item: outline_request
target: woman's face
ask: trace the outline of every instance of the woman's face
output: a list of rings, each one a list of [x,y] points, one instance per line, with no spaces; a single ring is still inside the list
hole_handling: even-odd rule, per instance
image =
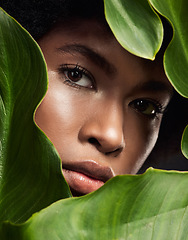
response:
[[[157,138],[163,112],[169,101],[172,89],[165,76],[160,64],[139,58],[129,53],[121,47],[113,35],[96,21],[85,21],[77,20],[75,25],[70,26],[58,25],[42,38],[38,42],[44,54],[47,63],[49,78],[49,87],[46,95],[36,112],[35,119],[39,127],[45,132],[56,148],[61,158],[63,173],[74,195],[86,194],[97,189],[113,176],[121,174],[135,174],[139,169],[153,148]]]

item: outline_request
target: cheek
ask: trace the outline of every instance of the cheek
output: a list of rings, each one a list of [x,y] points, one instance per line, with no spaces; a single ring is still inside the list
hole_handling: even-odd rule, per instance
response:
[[[68,91],[66,90],[67,86],[61,86],[64,84],[60,82],[60,85],[57,81],[54,85],[52,81],[49,85],[48,91],[41,104],[36,111],[35,120],[37,124],[45,133],[48,137],[53,143],[59,153],[60,153],[66,139],[66,144],[71,143],[71,136],[79,129],[79,125],[81,121],[81,116],[80,112],[82,112],[81,108],[82,104],[76,101],[76,97]]]
[[[113,163],[113,168],[116,175],[127,174],[136,174],[148,156],[152,150],[156,142],[158,135],[161,119],[157,119],[153,121],[148,121],[139,117],[139,114],[138,117],[132,116],[134,117],[127,118],[127,121],[125,121],[124,131],[125,143],[125,148],[120,159]]]

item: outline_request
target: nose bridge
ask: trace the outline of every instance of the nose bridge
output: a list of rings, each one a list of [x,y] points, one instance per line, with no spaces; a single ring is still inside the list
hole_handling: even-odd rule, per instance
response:
[[[122,140],[123,134],[123,110],[119,103],[114,101],[110,101],[110,100],[105,104],[99,110],[98,116],[97,117],[100,125],[101,133],[102,133],[107,137],[110,139],[116,139],[118,141]]]
[[[125,144],[124,142],[123,123],[124,122],[123,115],[123,109],[118,101],[113,99],[106,99],[105,101],[101,101],[95,111],[89,119],[82,130],[82,133],[85,139],[87,138],[89,142],[93,144],[102,152],[107,154],[115,151],[117,152],[121,152],[120,149],[123,149]]]

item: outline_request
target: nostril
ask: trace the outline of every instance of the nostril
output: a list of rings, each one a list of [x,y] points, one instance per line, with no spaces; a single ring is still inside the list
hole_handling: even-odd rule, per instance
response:
[[[112,156],[116,157],[122,152],[123,148],[117,148],[116,150],[104,153],[106,154],[104,155],[114,155]]]
[[[101,152],[103,152],[106,156],[110,155],[114,155],[112,156],[116,157],[122,152],[123,148],[124,147],[118,147],[114,150],[111,149],[113,151],[109,151],[110,149],[112,147],[106,147],[102,144],[95,138],[92,137],[88,139],[88,142],[94,146]]]
[[[100,146],[101,146],[101,145],[97,139],[95,138],[90,138],[88,139],[89,143],[90,143],[97,147]]]

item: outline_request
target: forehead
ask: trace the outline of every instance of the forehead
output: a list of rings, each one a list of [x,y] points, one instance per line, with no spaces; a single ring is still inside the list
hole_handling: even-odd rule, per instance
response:
[[[107,41],[107,42],[113,38],[114,39],[115,39],[113,34],[110,29],[108,25],[105,21],[97,19],[88,19],[72,18],[66,21],[59,21],[55,24],[53,26],[50,31],[46,33],[43,37],[38,40],[38,42],[40,42],[44,39],[50,44],[63,40],[63,42],[67,40],[72,41],[78,42],[79,41],[84,41],[84,38],[87,42],[90,38],[92,42],[93,39],[98,39],[98,41]]]

